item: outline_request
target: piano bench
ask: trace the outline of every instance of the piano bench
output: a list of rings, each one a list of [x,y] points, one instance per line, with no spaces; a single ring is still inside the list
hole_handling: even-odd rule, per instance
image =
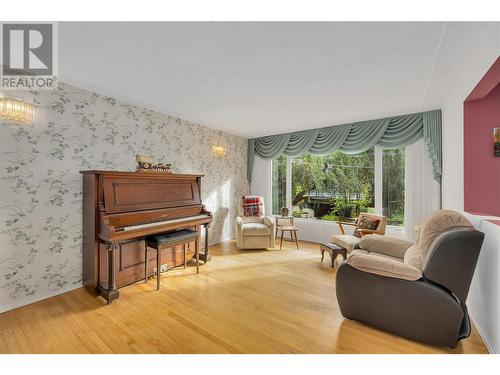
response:
[[[174,232],[171,232],[159,235],[149,236],[145,238],[145,283],[147,283],[148,272],[147,268],[148,264],[148,249],[151,248],[156,250],[156,266],[157,290],[160,290],[160,258],[161,250],[179,245],[183,245],[184,259],[184,268],[186,268],[187,259],[186,244],[194,240],[195,241],[196,271],[199,274],[199,239],[198,232],[190,229],[185,229]]]

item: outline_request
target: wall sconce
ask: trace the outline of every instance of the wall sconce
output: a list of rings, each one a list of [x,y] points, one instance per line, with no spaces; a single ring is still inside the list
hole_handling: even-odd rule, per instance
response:
[[[24,102],[20,100],[7,98],[0,98],[0,118],[4,119],[11,122],[23,123],[33,121],[34,117],[34,106],[30,104]]]
[[[219,144],[217,144],[212,146],[212,150],[213,154],[219,157],[221,157],[225,156],[226,152],[226,149],[222,146]]]

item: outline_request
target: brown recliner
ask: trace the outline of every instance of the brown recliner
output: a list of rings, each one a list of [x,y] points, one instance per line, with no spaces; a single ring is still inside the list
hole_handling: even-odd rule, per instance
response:
[[[484,234],[476,230],[465,217],[457,212],[442,210],[431,215],[422,222],[418,238],[415,244],[400,240],[391,241],[388,237],[370,235],[363,238],[359,245],[359,249],[354,249],[346,261],[338,268],[336,278],[336,293],[341,312],[343,316],[407,338],[429,344],[454,348],[460,339],[468,337],[470,333],[470,323],[466,305],[466,300],[483,240]]]

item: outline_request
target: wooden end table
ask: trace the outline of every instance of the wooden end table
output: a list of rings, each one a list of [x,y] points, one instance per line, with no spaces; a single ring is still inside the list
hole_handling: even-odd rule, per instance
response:
[[[276,217],[276,231],[275,235],[278,236],[278,231],[282,231],[281,232],[280,251],[282,248],[284,232],[289,232],[290,234],[290,241],[295,242],[297,249],[299,249],[297,234],[298,229],[295,227],[293,222],[294,218],[292,217]],[[286,224],[284,225],[279,224],[280,221],[286,221]]]

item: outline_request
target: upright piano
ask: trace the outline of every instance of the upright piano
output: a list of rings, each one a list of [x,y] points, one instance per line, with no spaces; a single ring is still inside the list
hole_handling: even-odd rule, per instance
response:
[[[135,282],[144,278],[145,246],[145,237],[152,235],[188,228],[198,231],[198,247],[201,241],[201,229],[205,228],[205,246],[204,253],[200,253],[200,259],[206,263],[209,259],[208,248],[208,228],[213,218],[211,213],[206,210],[201,200],[201,175],[173,174],[158,172],[126,172],[90,170],[80,172],[83,176],[83,283],[86,288],[103,297],[110,303],[119,297],[118,288]],[[184,253],[180,245],[162,254],[161,264],[172,268],[184,263]],[[156,264],[153,253],[147,268],[152,272]],[[188,260],[195,254],[194,242],[188,248]]]

